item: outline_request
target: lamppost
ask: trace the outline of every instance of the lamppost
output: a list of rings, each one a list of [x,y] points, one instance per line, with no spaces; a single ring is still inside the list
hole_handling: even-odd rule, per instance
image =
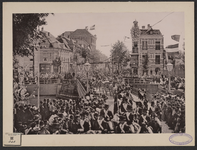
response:
[[[169,83],[168,88],[170,94],[170,88],[171,80],[170,75],[170,71],[172,71],[173,67],[173,65],[172,64],[168,62],[167,67],[169,79]]]
[[[87,73],[87,93],[89,90],[88,85],[89,73],[88,75],[90,67],[91,66],[89,62],[88,63],[88,59],[87,61],[84,65],[85,70]]]

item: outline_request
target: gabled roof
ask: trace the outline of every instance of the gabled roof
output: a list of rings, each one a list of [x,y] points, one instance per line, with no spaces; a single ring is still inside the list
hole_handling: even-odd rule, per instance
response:
[[[48,41],[53,47],[54,48],[61,49],[70,50],[70,48],[65,47],[65,45],[64,44],[59,42],[52,34],[46,31],[41,31],[42,35],[42,38],[45,38],[47,41],[48,39]]]
[[[67,49],[71,49],[70,48],[69,44],[73,44],[73,40],[72,40],[69,38],[62,36],[58,36],[57,39],[59,42],[64,44]]]
[[[152,29],[148,31],[148,29],[140,29],[141,33],[140,31],[140,35],[162,35],[160,31],[161,30],[156,29]],[[152,32],[152,33],[151,34],[151,32]]]
[[[67,37],[74,31],[66,31],[59,36],[62,36]]]
[[[70,34],[70,36],[79,35],[87,35],[89,36],[96,37],[92,35],[88,30],[84,29],[76,29],[75,31]]]

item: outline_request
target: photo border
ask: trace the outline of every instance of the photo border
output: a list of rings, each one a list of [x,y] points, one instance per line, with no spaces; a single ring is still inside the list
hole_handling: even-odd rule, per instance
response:
[[[3,138],[6,133],[12,133],[13,129],[13,120],[12,122],[13,114],[13,100],[12,93],[13,89],[12,54],[12,13],[84,13],[91,13],[128,12],[185,12],[185,47],[186,51],[185,56],[186,63],[185,72],[185,77],[186,81],[185,85],[186,89],[185,91],[186,105],[186,133],[193,137],[193,141],[184,146],[194,146],[195,142],[195,120],[194,85],[194,38],[194,2],[115,2],[117,3],[109,2],[82,2],[27,2],[4,2],[3,5],[3,77],[4,81],[3,88]],[[148,134],[132,134],[127,135],[119,134],[87,135],[22,135],[21,141],[22,141],[21,146],[178,146],[169,142],[169,137],[174,133],[165,133],[163,134],[156,134],[152,135]]]

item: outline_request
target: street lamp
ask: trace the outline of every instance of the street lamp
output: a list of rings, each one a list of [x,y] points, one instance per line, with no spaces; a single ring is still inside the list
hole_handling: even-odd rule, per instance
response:
[[[88,73],[91,65],[90,64],[88,61],[87,59],[87,61],[84,65],[84,68],[87,73],[87,93],[89,91],[88,86]]]
[[[168,72],[172,71],[173,67],[173,65],[172,64],[168,62],[167,67],[169,79],[169,86],[168,84],[169,94],[170,92],[170,83],[171,85],[170,81],[171,83],[170,73]]]

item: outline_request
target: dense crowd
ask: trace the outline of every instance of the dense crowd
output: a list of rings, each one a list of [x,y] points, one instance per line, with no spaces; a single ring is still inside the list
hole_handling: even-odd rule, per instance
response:
[[[166,122],[171,129],[176,133],[185,131],[185,116],[184,97],[179,98],[179,97],[171,95],[160,96],[156,95],[155,96],[153,101],[148,101],[145,95],[141,96],[137,99],[132,97],[132,86],[119,83],[121,84],[115,84],[114,99],[114,111],[109,110],[109,105],[106,104],[107,97],[106,95],[98,94],[93,90],[89,93],[82,99],[71,100],[53,99],[55,100],[46,99],[40,102],[40,110],[35,106],[30,105],[26,104],[15,104],[14,115],[15,113],[14,122],[14,128],[15,132],[21,132],[24,134],[82,134],[115,133],[161,133],[162,129],[161,120]]]
[[[162,96],[162,108],[161,119],[166,122],[166,124],[175,132],[173,133],[185,132],[185,100],[184,96],[180,96],[168,94],[169,95]]]
[[[83,98],[75,99],[45,99],[40,102],[39,108],[34,105],[31,105],[27,103],[19,103],[15,100],[14,111],[14,131],[23,133],[24,134],[87,134],[128,133],[138,134],[139,133],[162,133],[162,125],[161,121],[165,121],[168,126],[172,129],[174,133],[185,132],[185,100],[184,96],[168,94],[163,95],[159,94],[154,95],[152,99],[148,99],[146,95],[146,91],[142,89],[139,89],[138,96],[134,96],[132,85],[124,83],[122,79],[123,75],[117,73],[110,77],[107,75],[100,72],[95,72],[89,81],[90,88],[90,92],[86,94]],[[97,88],[104,88],[106,82],[109,82],[112,90],[110,94],[114,99],[114,110],[109,109],[109,106],[106,102],[107,98],[107,92],[97,93]],[[14,81],[14,97],[16,100],[18,95],[19,97],[23,96],[26,97],[30,95],[27,92],[26,88]],[[40,77],[42,78],[49,79],[55,78],[66,79],[71,79],[76,75],[70,74],[53,76],[53,75],[46,74]],[[162,76],[157,78],[154,78],[155,82],[163,83],[163,85],[167,84],[168,77]],[[181,78],[176,78],[172,77],[172,83],[181,83],[185,80]]]
[[[169,77],[168,77],[164,75],[159,75],[157,76],[152,76],[152,80],[151,80],[150,84],[159,84],[167,89],[169,82]],[[180,77],[171,76],[171,88],[173,88],[177,90],[178,89],[186,90],[185,89],[185,79]]]

